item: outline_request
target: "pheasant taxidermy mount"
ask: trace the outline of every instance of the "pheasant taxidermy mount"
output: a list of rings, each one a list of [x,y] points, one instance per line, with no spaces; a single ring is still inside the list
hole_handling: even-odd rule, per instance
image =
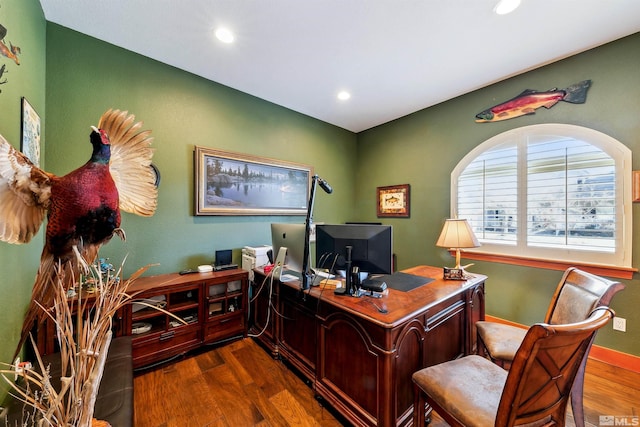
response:
[[[119,228],[121,223],[120,210],[143,216],[153,216],[157,206],[156,176],[151,164],[153,153],[151,131],[142,129],[142,122],[135,122],[135,116],[119,110],[109,110],[102,115],[97,128],[93,126],[90,136],[93,151],[89,162],[61,178],[38,168],[25,155],[14,149],[0,134],[0,240],[13,244],[27,243],[38,231],[46,214],[48,218],[45,243],[30,302],[16,354],[20,351],[36,319],[45,316],[38,304],[47,309],[52,308],[53,288],[61,279],[67,288],[78,278],[79,267],[73,252],[74,245],[89,264],[95,261],[99,248],[116,234],[124,239],[124,232]]]

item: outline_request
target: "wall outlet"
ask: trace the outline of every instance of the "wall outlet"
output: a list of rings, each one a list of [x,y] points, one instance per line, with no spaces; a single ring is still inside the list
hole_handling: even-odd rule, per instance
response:
[[[626,320],[627,319],[616,316],[613,320],[613,329],[616,330],[623,332],[626,332]]]

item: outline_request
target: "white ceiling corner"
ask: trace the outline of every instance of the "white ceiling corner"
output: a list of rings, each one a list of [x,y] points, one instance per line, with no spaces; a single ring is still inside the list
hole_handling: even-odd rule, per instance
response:
[[[510,15],[498,16],[492,10],[497,0],[307,0],[185,0],[40,0],[47,20],[351,131],[359,132],[521,73],[640,31],[640,0],[523,0],[520,8]],[[236,42],[226,46],[213,38],[213,29],[223,24],[235,32]],[[348,90],[352,95],[348,101],[340,101],[335,97],[340,90]]]

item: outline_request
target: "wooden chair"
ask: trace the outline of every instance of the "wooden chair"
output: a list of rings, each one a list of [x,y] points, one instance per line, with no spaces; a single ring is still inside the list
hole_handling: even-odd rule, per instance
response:
[[[608,280],[573,267],[565,271],[555,291],[545,317],[544,323],[553,324],[561,324],[574,323],[586,319],[589,314],[595,307],[604,306],[609,306],[614,295],[625,287],[622,283]],[[487,321],[481,321],[476,323],[478,338],[478,355],[489,357],[494,363],[508,370],[527,330],[519,327]],[[577,375],[571,399],[574,418],[577,427],[584,427],[583,393],[586,362],[586,357]]]
[[[520,347],[516,353],[509,371],[504,370],[484,357],[473,355],[425,368],[413,374],[415,399],[413,426],[424,426],[426,402],[452,426],[492,426],[501,427],[530,424],[526,427],[555,425],[564,426],[567,406],[573,383],[583,361],[587,356],[593,337],[598,329],[606,325],[615,314],[608,307],[598,307],[586,320],[576,323],[557,325],[538,323],[529,328]]]

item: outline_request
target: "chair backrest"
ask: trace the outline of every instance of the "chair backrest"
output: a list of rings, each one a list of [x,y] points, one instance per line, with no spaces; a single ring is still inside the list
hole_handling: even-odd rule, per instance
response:
[[[538,422],[542,420],[554,421],[559,425],[564,425],[567,406],[575,376],[588,352],[592,338],[598,329],[604,326],[614,315],[613,311],[606,307],[598,307],[587,319],[581,322],[559,325],[552,325],[541,323],[533,325],[528,331],[516,354],[508,374],[497,413],[495,426],[499,427]]]
[[[570,267],[565,272],[557,287],[548,309],[544,322],[550,324],[565,324],[578,322],[586,319],[595,308],[601,306],[609,306],[611,300],[615,293],[625,288],[622,283],[614,281],[586,272],[574,267]]]

